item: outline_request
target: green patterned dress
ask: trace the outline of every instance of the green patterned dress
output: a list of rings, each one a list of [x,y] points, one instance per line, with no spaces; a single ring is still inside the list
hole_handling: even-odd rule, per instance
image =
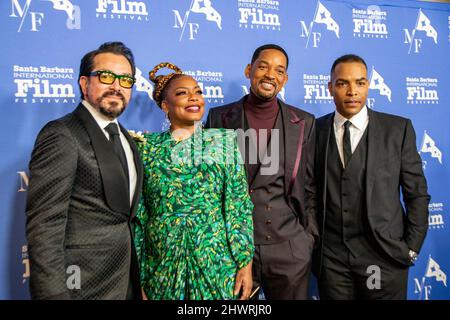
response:
[[[144,165],[144,181],[143,192],[139,206],[135,234],[135,242],[141,268],[141,284],[149,299],[235,299],[233,292],[237,270],[245,266],[252,261],[254,251],[252,213],[253,205],[248,194],[246,176],[233,130],[219,129],[199,129],[188,139],[178,142],[173,139],[170,132],[145,134],[145,141],[138,144]]]

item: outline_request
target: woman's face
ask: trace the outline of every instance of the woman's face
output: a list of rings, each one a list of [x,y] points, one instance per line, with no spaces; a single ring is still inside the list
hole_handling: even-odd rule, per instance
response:
[[[204,113],[204,106],[205,104],[201,89],[196,80],[189,76],[181,76],[171,80],[167,89],[166,90],[165,99],[162,101],[161,106],[162,110],[167,113],[173,129],[194,125],[195,121],[201,121]]]

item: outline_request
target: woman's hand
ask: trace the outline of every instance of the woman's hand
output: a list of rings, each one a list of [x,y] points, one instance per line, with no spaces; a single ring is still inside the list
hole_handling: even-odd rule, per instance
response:
[[[235,296],[241,292],[242,292],[240,297],[239,300],[248,300],[251,293],[252,285],[253,287],[252,270],[252,262],[250,262],[250,263],[238,271],[236,275],[236,282],[234,290],[234,294]]]
[[[148,300],[148,299],[143,289],[144,288],[141,288],[142,296],[142,300]]]

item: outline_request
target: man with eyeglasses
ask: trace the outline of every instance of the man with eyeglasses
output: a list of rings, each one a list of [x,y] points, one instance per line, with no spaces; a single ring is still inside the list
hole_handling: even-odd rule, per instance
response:
[[[81,61],[79,79],[81,102],[73,112],[46,124],[37,137],[30,163],[30,179],[26,213],[27,217],[26,228],[31,271],[30,276],[30,290],[32,299],[142,299],[136,253],[133,241],[134,219],[137,208],[142,182],[142,164],[137,150],[126,129],[118,123],[117,119],[125,109],[130,100],[134,82],[135,66],[132,52],[122,42],[109,42],[103,44],[97,49],[86,54]]]

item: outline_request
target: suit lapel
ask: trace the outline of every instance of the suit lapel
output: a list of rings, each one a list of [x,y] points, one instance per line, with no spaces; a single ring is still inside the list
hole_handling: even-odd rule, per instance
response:
[[[303,141],[299,141],[304,136],[305,124],[305,120],[298,117],[298,115],[292,110],[287,107],[282,101],[278,100],[280,108],[280,114],[283,120],[284,137],[285,163],[285,192],[288,194],[292,185],[292,183],[300,168]],[[222,122],[225,128],[240,129],[244,129],[244,102],[247,96],[245,96],[229,111],[222,116]],[[259,170],[251,185],[262,182],[260,172]],[[245,141],[239,141],[239,144],[242,154],[245,154],[243,149]],[[248,176],[248,167],[246,163],[247,178]],[[285,146],[295,146],[293,148]],[[269,147],[265,150],[267,151]]]
[[[366,198],[367,208],[370,208],[370,197],[376,177],[376,173],[380,159],[382,154],[380,149],[382,144],[381,140],[381,136],[380,132],[382,129],[378,120],[376,112],[369,109],[368,110],[369,119],[367,136],[368,142],[367,160],[366,183]]]
[[[137,209],[137,205],[139,204],[139,200],[142,186],[143,178],[143,166],[142,161],[140,157],[139,152],[131,136],[129,135],[127,130],[120,124],[119,125],[121,130],[124,135],[128,141],[133,153],[134,162],[137,174],[136,186],[133,197],[131,205],[131,219],[134,217]]]
[[[334,113],[330,113],[322,122],[317,122],[318,129],[316,138],[318,147],[317,150],[316,159],[319,159],[315,162],[318,166],[315,171],[318,172],[319,177],[318,177],[321,181],[317,183],[324,185],[323,186],[323,199],[321,199],[325,209],[326,202],[327,174],[328,151],[330,140],[331,130],[334,130],[333,125]]]
[[[244,102],[246,98],[246,96],[240,100],[227,112],[223,114],[222,115],[222,123],[224,128],[234,129],[235,130],[240,129],[244,129],[244,112],[243,110],[244,106]]]
[[[305,127],[305,120],[299,117],[294,110],[287,107],[283,102],[279,101],[281,111],[283,116],[284,136],[285,146],[284,144],[285,156],[285,192],[287,196],[292,192],[293,183],[297,174],[300,170]]]
[[[86,108],[80,103],[74,112],[74,113],[81,121],[86,129],[91,140],[92,145],[97,161],[103,185],[106,201],[109,207],[113,210],[129,215],[130,211],[129,196],[127,185],[128,183],[118,158],[115,154],[108,140],[95,120]]]

